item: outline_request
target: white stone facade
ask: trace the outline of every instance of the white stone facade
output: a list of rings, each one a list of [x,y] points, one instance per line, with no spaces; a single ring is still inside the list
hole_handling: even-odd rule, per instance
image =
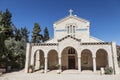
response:
[[[96,70],[100,70],[101,67],[105,67],[108,66],[113,68],[114,72],[114,74],[119,74],[119,70],[118,66],[116,48],[116,43],[114,42],[105,42],[94,37],[90,36],[90,22],[86,20],[73,15],[72,16],[72,12],[70,12],[70,15],[58,21],[53,24],[54,32],[54,38],[47,41],[43,43],[27,43],[26,58],[25,70],[26,74],[28,71],[28,67],[31,65],[35,66],[34,67],[34,70],[39,70],[41,65],[44,66],[44,72],[47,73],[48,69],[52,69],[50,70],[56,69],[55,67],[58,63],[60,66],[61,70],[70,69],[78,69],[79,73],[80,72],[84,70],[91,70],[94,72],[96,72]]]

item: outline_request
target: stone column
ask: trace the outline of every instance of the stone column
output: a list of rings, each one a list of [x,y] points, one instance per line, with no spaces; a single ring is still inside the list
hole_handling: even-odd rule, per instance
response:
[[[113,59],[111,49],[107,52],[110,53],[107,57],[108,65],[108,66],[113,68]]]
[[[25,73],[28,73],[28,68],[30,64],[30,60],[31,52],[31,48],[30,43],[27,43],[26,51],[26,55],[25,68]]]
[[[111,47],[112,45],[111,49],[112,47],[113,58],[113,62],[114,72],[115,74],[119,74],[120,73],[119,70],[117,58],[117,54],[116,45],[115,41],[114,43],[113,41]]]
[[[81,72],[81,57],[78,57],[78,71]]]
[[[47,66],[48,68],[47,61],[47,57],[45,57],[45,67],[44,72],[47,73]]]
[[[36,54],[35,58],[36,56],[35,61],[35,70],[39,70],[40,68],[40,53],[39,52],[41,51],[37,51]]]
[[[58,63],[60,66],[60,71],[61,69],[61,57],[59,57],[59,62]]]
[[[93,71],[96,72],[96,57],[93,57]]]

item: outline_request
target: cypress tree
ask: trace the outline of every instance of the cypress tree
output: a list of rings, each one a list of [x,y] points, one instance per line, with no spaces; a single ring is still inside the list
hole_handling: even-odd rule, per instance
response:
[[[34,27],[32,33],[32,41],[33,43],[37,43],[41,42],[42,38],[41,33],[40,35],[41,30],[40,25],[38,23],[34,23]]]
[[[28,37],[29,32],[26,27],[22,28],[21,29],[21,35],[23,39],[27,42],[29,42],[29,38],[28,40],[29,35]]]
[[[0,64],[4,64],[2,63],[6,52],[5,48],[6,49],[4,41],[5,41],[5,32],[4,34],[5,30],[2,24],[2,21],[3,15],[1,11],[0,12],[0,59],[1,63]]]
[[[44,42],[48,40],[49,40],[49,32],[47,27],[45,27],[44,31],[43,42]]]
[[[3,15],[2,17],[2,12],[0,10],[0,34],[4,32],[4,28],[1,21],[2,21]]]
[[[2,17],[1,23],[5,29],[6,40],[7,39],[8,39],[12,37],[13,35],[13,31],[11,19],[12,15],[7,8],[6,10],[3,14],[3,19]]]
[[[14,31],[14,36],[16,41],[20,41],[22,37],[21,30],[16,28],[15,26]]]

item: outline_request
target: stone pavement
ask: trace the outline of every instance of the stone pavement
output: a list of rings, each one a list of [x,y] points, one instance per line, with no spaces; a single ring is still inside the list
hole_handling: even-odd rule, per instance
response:
[[[88,71],[80,73],[78,73],[75,71],[69,72],[71,71],[62,72],[62,74],[57,74],[56,71],[51,71],[46,74],[42,73],[39,72],[41,71],[38,71],[34,73],[31,73],[27,74],[23,72],[25,71],[18,71],[16,72],[8,73],[1,76],[0,79],[1,80],[120,80],[120,75],[107,75],[93,74],[92,73]]]

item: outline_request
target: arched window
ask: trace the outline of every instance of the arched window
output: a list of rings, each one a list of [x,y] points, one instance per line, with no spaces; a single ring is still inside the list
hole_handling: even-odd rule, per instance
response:
[[[69,33],[69,25],[67,28],[67,33]]]
[[[72,25],[70,25],[70,33],[72,33]]]
[[[73,26],[73,33],[75,33],[75,26]]]
[[[67,31],[68,35],[70,33],[75,33],[75,26],[71,25],[69,26],[67,26]]]

